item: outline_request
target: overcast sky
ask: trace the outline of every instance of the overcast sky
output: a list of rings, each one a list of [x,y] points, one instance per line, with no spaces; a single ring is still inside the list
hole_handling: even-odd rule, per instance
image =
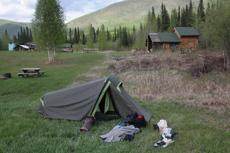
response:
[[[36,1],[38,0],[0,0],[0,19],[4,19],[16,21],[25,22],[30,22],[33,17],[33,16],[35,9]],[[64,9],[65,13],[65,17],[67,22],[73,19],[89,13],[98,10],[111,4],[118,2],[123,0],[60,0],[61,4]]]

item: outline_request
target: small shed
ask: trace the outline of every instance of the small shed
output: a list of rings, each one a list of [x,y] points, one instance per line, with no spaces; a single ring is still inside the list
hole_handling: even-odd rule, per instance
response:
[[[198,48],[199,44],[199,38],[200,34],[197,29],[196,29],[192,27],[176,27],[175,26],[174,31],[177,36],[181,41],[179,48],[186,49],[190,49],[194,50],[194,49]]]
[[[179,45],[181,41],[180,40],[175,33],[167,32],[162,32],[158,33],[149,33],[147,43],[149,52],[150,51],[155,49],[159,49],[172,50],[174,47]]]

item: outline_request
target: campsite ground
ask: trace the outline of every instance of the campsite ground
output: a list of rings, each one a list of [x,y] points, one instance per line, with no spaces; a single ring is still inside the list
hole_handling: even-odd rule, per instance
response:
[[[110,72],[100,72],[100,75],[94,75],[99,71],[105,67],[104,59],[110,59],[109,54],[97,53],[93,53],[83,54],[79,53],[67,54],[59,54],[56,63],[49,65],[45,64],[46,58],[46,53],[18,53],[0,52],[0,74],[10,72],[13,74],[13,78],[8,80],[0,80],[0,153],[13,153],[38,152],[45,153],[56,152],[60,153],[73,152],[81,153],[85,152],[104,153],[110,152],[117,153],[163,152],[170,153],[192,153],[204,152],[215,153],[222,153],[230,152],[230,129],[229,110],[220,113],[191,105],[186,105],[175,100],[162,99],[143,101],[140,102],[146,109],[152,113],[153,117],[149,126],[140,133],[136,135],[134,141],[130,142],[121,142],[108,144],[104,143],[100,140],[99,136],[109,131],[119,120],[107,122],[97,122],[90,132],[86,133],[80,133],[79,129],[82,123],[73,121],[55,120],[44,119],[36,112],[39,105],[39,98],[47,92],[61,88],[76,82],[83,82],[101,76],[108,74]],[[153,130],[152,125],[162,118],[166,119],[173,128],[179,133],[175,143],[165,149],[154,149],[152,144],[160,138],[158,132]],[[46,76],[38,78],[19,78],[15,75],[22,67],[39,67],[46,72]],[[112,53],[113,56],[123,56],[123,53]],[[126,79],[122,74],[120,77]]]

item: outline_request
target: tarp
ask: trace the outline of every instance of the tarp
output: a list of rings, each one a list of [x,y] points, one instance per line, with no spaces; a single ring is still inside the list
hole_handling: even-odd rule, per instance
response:
[[[41,104],[39,108],[39,112],[45,117],[50,118],[60,119],[75,120],[83,120],[85,117],[94,115],[95,111],[98,110],[99,103],[104,103],[106,108],[109,104],[105,102],[109,97],[115,110],[120,116],[124,118],[131,113],[137,112],[136,113],[144,115],[146,122],[150,120],[151,115],[146,111],[130,96],[128,94],[124,89],[121,83],[116,77],[112,76],[105,79],[101,79],[94,81],[81,85],[74,85],[70,87],[56,91],[45,94],[41,99]]]

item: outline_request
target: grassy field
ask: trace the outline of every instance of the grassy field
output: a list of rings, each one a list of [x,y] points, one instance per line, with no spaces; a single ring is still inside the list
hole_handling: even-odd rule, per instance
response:
[[[13,79],[7,80],[0,80],[0,153],[68,153],[72,152],[79,153],[106,153],[110,152],[117,153],[149,153],[153,152],[176,153],[225,153],[230,152],[230,127],[228,114],[219,114],[189,106],[185,106],[172,101],[164,102],[160,101],[154,102],[140,102],[146,109],[152,113],[153,117],[149,126],[140,133],[136,135],[134,141],[130,142],[122,142],[106,144],[100,140],[99,136],[109,131],[119,120],[107,122],[97,122],[90,132],[86,133],[80,133],[79,130],[82,124],[81,122],[58,120],[51,120],[42,118],[37,112],[37,108],[39,105],[39,98],[47,92],[67,86],[80,79],[84,80],[84,76],[95,66],[101,66],[106,56],[102,53],[92,54],[81,54],[77,53],[69,54],[58,54],[58,58],[56,63],[50,65],[44,64],[46,60],[46,53],[16,53],[0,52],[0,74],[10,72],[13,74]],[[162,118],[166,119],[169,123],[179,134],[174,144],[165,149],[159,149],[153,148],[154,142],[158,140],[159,136],[158,132],[153,130],[152,125]],[[39,78],[19,78],[15,75],[22,67],[40,67],[46,72],[46,76]]]

